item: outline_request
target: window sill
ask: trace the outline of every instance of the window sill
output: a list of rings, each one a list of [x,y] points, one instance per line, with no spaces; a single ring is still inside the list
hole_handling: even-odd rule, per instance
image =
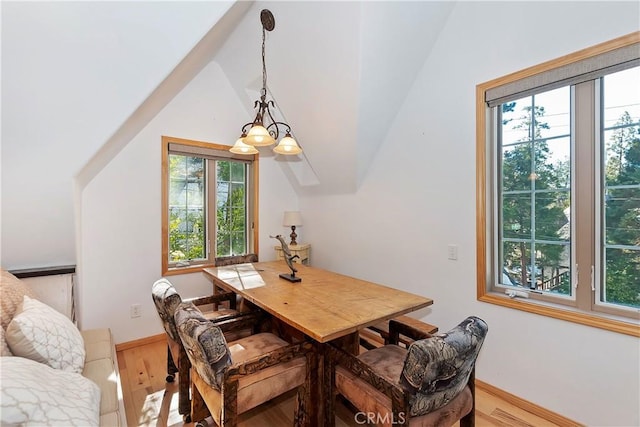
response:
[[[571,322],[619,333],[633,336],[640,337],[640,324],[632,319],[626,320],[620,320],[604,315],[589,313],[568,307],[560,307],[556,305],[534,301],[515,298],[513,299],[505,295],[497,293],[486,293],[478,296],[479,301],[485,302],[515,309]]]
[[[191,266],[177,267],[170,267],[166,269],[163,269],[162,276],[168,276],[185,274],[201,272],[205,268],[212,267],[216,266],[212,263],[208,264],[200,264]]]

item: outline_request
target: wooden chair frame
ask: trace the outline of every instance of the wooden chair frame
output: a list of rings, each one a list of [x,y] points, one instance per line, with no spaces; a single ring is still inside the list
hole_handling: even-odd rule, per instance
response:
[[[238,255],[227,256],[219,257],[215,258],[214,262],[216,267],[235,265],[245,263],[249,263],[258,262],[258,255],[254,253],[248,253],[250,254]],[[242,299],[238,294],[233,301],[230,301],[230,309],[237,309],[238,305],[242,307]],[[227,292],[221,288],[214,285],[214,296],[219,292]]]
[[[191,400],[189,394],[191,384],[190,375],[190,371],[191,365],[181,342],[172,340],[167,334],[167,373],[166,382],[173,382],[175,378],[175,374],[178,373],[178,392],[179,396],[178,411],[183,417],[186,422],[190,422],[192,418],[191,413]],[[191,302],[197,306],[201,306],[211,304],[217,305],[228,301],[230,305],[235,302],[236,298],[234,293],[230,292],[220,294],[184,299],[183,302]],[[234,314],[224,317],[219,320],[229,319],[240,315],[238,314]],[[211,320],[215,322],[216,318]]]
[[[194,305],[199,306],[211,304],[220,304],[225,301],[229,301],[230,309],[232,302],[235,302],[234,294],[230,292],[227,293],[198,297],[181,300],[184,302],[192,302]],[[166,382],[173,382],[176,373],[180,373],[173,357],[171,347],[168,345],[167,373]]]
[[[324,378],[324,394],[325,406],[329,415],[335,414],[335,367],[339,364],[390,398],[391,402],[394,425],[403,426],[408,426],[411,419],[407,416],[410,412],[409,395],[399,385],[395,384],[380,376],[369,366],[356,357],[333,345],[327,344],[325,350],[326,356]],[[389,323],[389,344],[397,346],[400,342],[400,334],[415,340],[429,338],[433,335],[413,326],[391,319]],[[470,389],[472,397],[472,410],[460,420],[460,427],[475,427],[475,366],[474,364],[467,385]],[[335,427],[335,417],[328,416],[325,425]]]
[[[390,320],[384,322],[378,323],[370,326],[365,329],[360,331],[360,345],[368,350],[389,344]],[[395,322],[399,324],[396,328],[406,325],[422,333],[434,334],[438,332],[438,327],[434,325],[428,324],[416,319],[404,315],[391,319]],[[415,340],[400,333],[397,342],[401,343],[406,347]]]
[[[224,371],[224,377],[220,392],[222,396],[222,427],[233,427],[237,425],[238,419],[237,404],[238,384],[241,377],[250,375],[275,365],[287,362],[302,355],[306,357],[307,367],[305,381],[302,386],[298,386],[294,420],[294,426],[307,426],[316,425],[313,421],[317,416],[317,412],[311,404],[311,392],[317,389],[317,383],[316,374],[318,366],[315,344],[310,341],[301,341],[255,357],[242,363],[231,365]],[[211,415],[206,403],[208,394],[212,392],[212,388],[199,375],[196,370],[192,368],[190,377],[192,386],[191,417],[197,424]],[[250,312],[224,318],[213,323],[221,329],[223,333],[252,326],[255,333],[269,328],[271,326],[264,322],[266,314]]]

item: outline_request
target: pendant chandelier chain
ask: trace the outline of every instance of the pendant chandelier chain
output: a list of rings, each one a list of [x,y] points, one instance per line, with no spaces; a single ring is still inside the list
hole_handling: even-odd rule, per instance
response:
[[[265,45],[266,32],[265,28],[263,25],[262,32],[262,70],[263,74],[262,91],[262,96],[266,96],[267,79],[266,60],[265,49],[266,43]]]
[[[291,135],[291,128],[287,123],[275,120],[270,110],[270,106],[276,108],[273,100],[266,101],[267,90],[266,47],[266,31],[272,31],[275,26],[275,21],[272,13],[265,8],[261,13],[260,19],[262,24],[262,43],[261,47],[262,71],[262,85],[260,99],[255,101],[254,106],[257,111],[253,122],[246,123],[242,128],[242,133],[230,151],[239,154],[255,154],[259,153],[255,146],[264,146],[273,145],[280,138],[280,126],[285,134],[273,150],[276,154],[291,155],[296,155],[302,152],[301,147]]]

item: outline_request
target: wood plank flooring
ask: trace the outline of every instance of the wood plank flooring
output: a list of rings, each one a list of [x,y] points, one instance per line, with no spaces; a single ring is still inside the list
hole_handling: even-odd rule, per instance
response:
[[[193,423],[184,423],[178,412],[177,382],[165,383],[167,350],[166,341],[162,340],[119,351],[117,354],[128,426],[155,426],[162,427],[193,426]],[[513,405],[477,387],[476,392],[476,426],[519,427],[553,427],[557,425]],[[292,392],[239,416],[239,427],[279,427],[292,425],[295,394]],[[336,410],[336,427],[354,427],[363,425],[357,423],[351,410],[346,405],[338,403]],[[214,425],[209,418],[209,426]]]

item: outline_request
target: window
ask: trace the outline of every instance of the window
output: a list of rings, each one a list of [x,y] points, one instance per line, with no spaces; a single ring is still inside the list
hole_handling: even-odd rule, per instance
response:
[[[478,296],[480,300],[640,337],[640,300],[640,32],[614,40],[477,86],[477,168]]]
[[[195,271],[207,266],[213,266],[217,257],[257,253],[257,205],[258,179],[257,174],[258,156],[231,154],[228,146],[162,136],[162,275]]]

